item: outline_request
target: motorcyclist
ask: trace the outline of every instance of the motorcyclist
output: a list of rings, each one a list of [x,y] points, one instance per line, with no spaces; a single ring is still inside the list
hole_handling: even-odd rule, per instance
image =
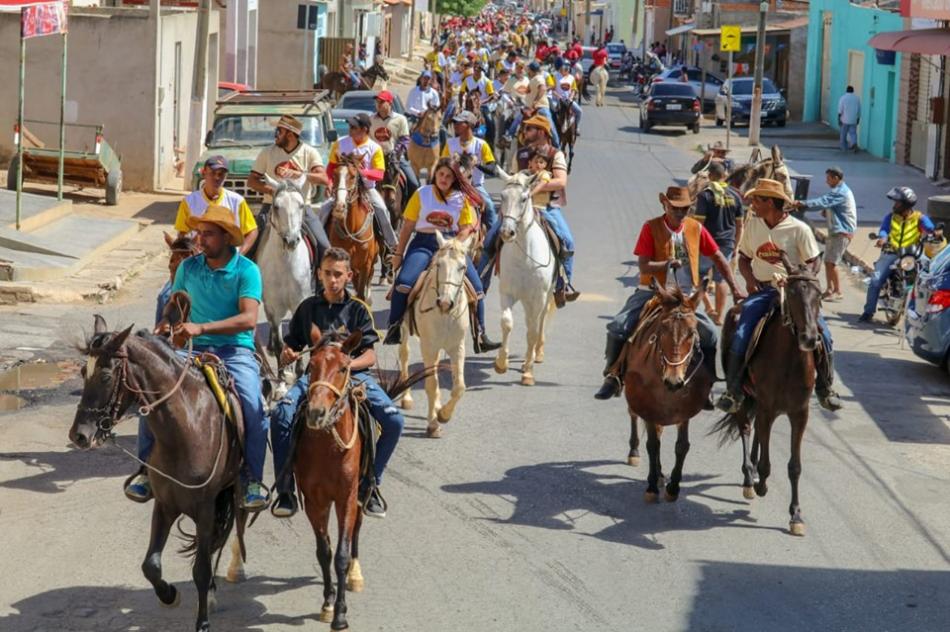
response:
[[[900,249],[916,245],[928,234],[934,231],[934,226],[930,218],[913,208],[919,198],[910,187],[894,187],[887,194],[887,198],[893,201],[892,212],[885,216],[877,233],[876,247],[882,248],[881,256],[877,261],[868,287],[866,301],[863,311],[857,321],[862,322],[871,322],[876,311],[880,292],[890,273],[891,266],[898,260]]]

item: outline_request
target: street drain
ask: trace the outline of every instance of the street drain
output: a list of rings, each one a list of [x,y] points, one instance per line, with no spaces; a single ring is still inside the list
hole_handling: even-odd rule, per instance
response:
[[[9,412],[19,410],[28,405],[30,398],[24,397],[33,391],[42,391],[56,388],[79,373],[79,366],[73,362],[60,362],[56,363],[36,362],[16,366],[0,374],[0,412]]]

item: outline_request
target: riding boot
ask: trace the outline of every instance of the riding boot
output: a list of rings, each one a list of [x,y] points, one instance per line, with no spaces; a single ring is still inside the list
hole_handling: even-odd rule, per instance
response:
[[[703,355],[703,364],[713,377],[713,382],[717,381],[718,379],[716,367],[716,349],[714,345],[711,349],[701,348]],[[702,409],[711,411],[715,409],[715,405],[712,398],[712,390],[710,389]]]
[[[744,378],[745,359],[744,355],[729,353],[727,358],[726,367],[726,391],[719,399],[716,403],[716,408],[726,413],[733,414],[739,411],[744,397],[742,390]]]
[[[833,388],[834,375],[833,364],[833,352],[826,352],[824,348],[820,348],[815,351],[815,360],[817,372],[815,391],[821,407],[833,412],[838,410],[843,406],[839,396]]]
[[[603,383],[599,390],[594,394],[595,399],[603,400],[607,400],[620,395],[622,391],[623,382],[620,373],[619,361],[625,346],[625,340],[608,334],[606,341],[605,354],[606,365],[603,373],[605,378]]]

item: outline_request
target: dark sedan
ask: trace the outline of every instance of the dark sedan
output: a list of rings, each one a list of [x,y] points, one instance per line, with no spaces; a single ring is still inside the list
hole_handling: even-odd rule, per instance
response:
[[[640,105],[640,129],[647,132],[656,125],[666,125],[685,126],[695,133],[699,133],[701,111],[699,98],[694,89],[690,84],[683,82],[664,82],[651,85],[648,92]]]
[[[722,126],[729,115],[727,108],[731,99],[731,115],[732,123],[748,123],[750,119],[753,93],[754,81],[753,77],[741,77],[725,81],[716,97],[715,102],[716,126]],[[774,124],[780,127],[785,127],[788,116],[788,106],[784,93],[769,78],[763,78],[760,119],[763,124]]]

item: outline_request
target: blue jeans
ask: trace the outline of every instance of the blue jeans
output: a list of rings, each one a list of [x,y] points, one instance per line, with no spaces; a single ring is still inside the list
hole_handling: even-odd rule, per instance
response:
[[[866,300],[863,311],[863,315],[868,316],[873,316],[877,310],[877,305],[881,289],[890,274],[890,267],[898,260],[898,255],[893,253],[882,253],[876,263],[867,291]]]
[[[559,137],[556,126],[549,108],[538,108],[537,113],[546,116],[550,124],[553,146],[559,147]],[[514,118],[507,131],[507,135],[514,136],[517,132],[523,120],[523,113],[519,111]]]
[[[843,150],[847,150],[851,148],[856,147],[857,143],[856,132],[857,128],[857,124],[849,124],[841,123],[839,131],[840,133],[840,148]]]
[[[396,276],[392,295],[388,322],[391,326],[401,321],[405,314],[407,307],[409,293],[421,275],[425,272],[438,248],[438,243],[434,233],[416,233],[408,247],[401,266]],[[480,279],[470,258],[467,258],[466,276],[472,284],[479,296],[477,311],[479,325],[484,332],[484,290]]]
[[[643,309],[649,300],[655,295],[655,291],[637,288],[633,294],[628,298],[620,312],[615,315],[607,324],[608,337],[623,341],[627,340],[633,333],[639,321]],[[697,331],[701,348],[703,352],[705,361],[709,362],[708,366],[715,372],[715,358],[719,335],[718,329],[705,312],[697,311],[695,315],[697,320]]]
[[[743,356],[745,355],[758,322],[763,318],[771,305],[778,298],[778,292],[773,286],[769,286],[751,295],[741,303],[741,311],[738,324],[732,342],[730,350],[732,354]],[[833,342],[829,328],[823,316],[819,314],[818,325],[826,350],[830,353],[833,349]]]
[[[554,231],[563,243],[564,247],[570,254],[564,259],[563,264],[568,283],[572,281],[573,267],[573,256],[575,245],[573,236],[560,207],[552,206],[548,206],[542,213],[543,217],[552,227]]]
[[[359,89],[361,85],[360,75],[354,70],[349,73],[350,80],[354,88]]]
[[[498,217],[494,202],[483,184],[482,184],[474,188],[480,193],[484,202],[484,211],[482,221],[485,225],[489,227],[489,231],[495,228],[496,224],[498,224]]]
[[[244,347],[197,347],[193,348],[196,353],[209,352],[220,358],[235,381],[236,390],[240,399],[245,429],[245,446],[243,479],[262,481],[267,439],[268,423],[264,410],[260,379],[260,368],[252,350]],[[144,418],[140,418],[137,446],[139,459],[147,460],[154,443],[154,438],[147,425]],[[187,352],[179,350],[178,354],[183,357],[187,357]]]
[[[404,154],[400,157],[398,165],[400,170],[406,179],[406,191],[405,198],[408,199],[420,186],[419,180],[412,167],[407,157]]]
[[[293,430],[293,422],[295,414],[299,407],[306,404],[306,395],[309,384],[309,374],[302,375],[270,413],[271,440],[274,456],[274,470],[278,493],[293,493],[295,488],[292,471],[283,472],[287,462]],[[364,383],[366,387],[367,400],[371,413],[382,429],[376,445],[374,472],[377,485],[381,482],[382,476],[399,440],[405,423],[402,415],[386,393],[368,372],[353,374],[351,379],[354,384]]]
[[[479,106],[485,126],[485,139],[489,144],[490,146],[493,145],[495,134],[494,117],[487,104]]]

